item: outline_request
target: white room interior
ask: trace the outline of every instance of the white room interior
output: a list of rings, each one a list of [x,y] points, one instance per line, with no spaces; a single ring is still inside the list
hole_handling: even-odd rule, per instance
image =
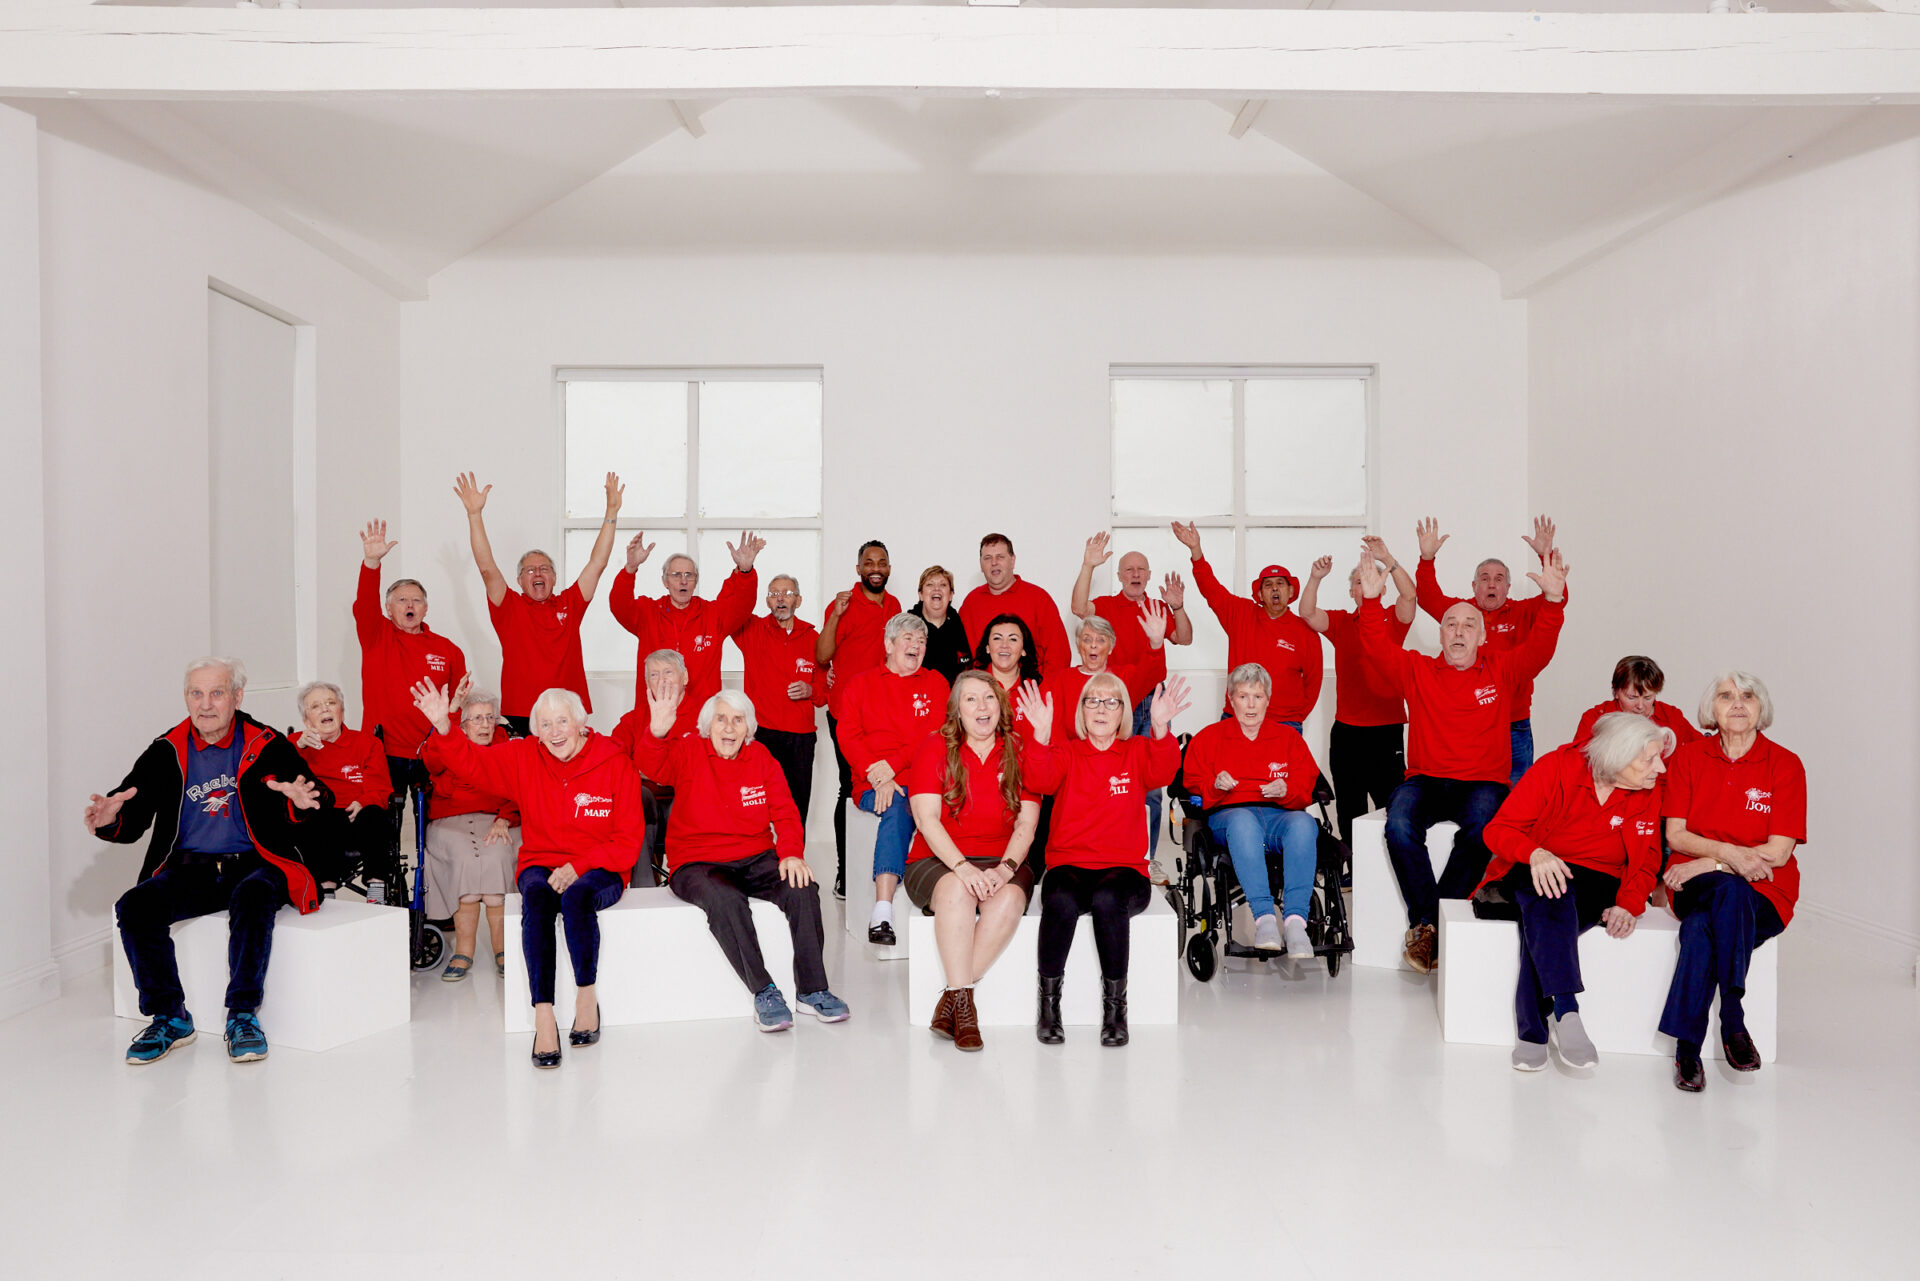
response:
[[[1482,554],[1518,559],[1530,515],[1551,513],[1573,570],[1568,628],[1534,706],[1536,742],[1562,743],[1625,652],[1657,655],[1683,708],[1713,670],[1735,664],[1763,674],[1781,710],[1774,736],[1806,760],[1812,804],[1802,912],[1822,960],[1854,967],[1892,1001],[1896,1053],[1912,1056],[1920,887],[1908,836],[1920,823],[1915,584],[1920,584],[1920,94],[1903,69],[1855,94],[1781,73],[1773,91],[1673,92],[1685,70],[1647,64],[1643,91],[1228,94],[1153,84],[1150,92],[702,92],[609,93],[191,92],[146,87],[177,73],[100,63],[109,92],[59,90],[93,17],[54,17],[78,34],[38,72],[0,31],[0,510],[17,569],[4,649],[25,693],[1,769],[11,894],[0,906],[0,1015],[33,1029],[85,998],[88,1056],[123,1038],[102,1005],[113,902],[138,870],[138,849],[94,842],[76,816],[178,712],[174,681],[185,658],[229,646],[265,650],[247,710],[288,721],[293,684],[331,678],[358,707],[358,652],[349,616],[362,522],[383,516],[400,544],[384,571],[425,581],[433,621],[487,675],[499,661],[451,482],[462,469],[496,485],[486,514],[497,553],[561,545],[560,369],[817,370],[823,386],[822,580],[803,583],[810,617],[847,582],[859,542],[887,539],[899,596],[936,560],[975,586],[974,542],[989,528],[1015,537],[1022,573],[1066,601],[1086,535],[1112,525],[1110,377],[1128,366],[1339,366],[1370,370],[1369,524],[1411,561],[1416,519],[1435,514],[1451,536],[1440,573],[1458,591]],[[1110,1185],[1117,1198],[1166,1196],[1182,1157],[1144,1097],[1182,1088],[1178,1054],[1141,1046],[1139,1180]],[[1236,1047],[1229,996],[1272,1020],[1278,998],[1242,976],[1182,993],[1202,1031]],[[449,1052],[416,1034],[400,1051],[335,1051],[370,1088],[386,1072],[449,1071]],[[1484,1115],[1498,1076],[1454,1094],[1443,1047],[1420,1050],[1437,1112]],[[1825,1054],[1845,1029],[1783,1014],[1784,1059],[1851,1071]],[[284,454],[250,460],[225,400],[282,414]],[[1037,1095],[1007,1077],[958,1101],[1017,1109],[1074,1103],[1044,1067]],[[632,660],[591,678],[599,729],[632,706]],[[737,1082],[762,1080],[716,1027],[686,1034]],[[1373,974],[1309,1007],[1320,1026],[1392,984]],[[1781,2],[1832,47],[1852,38],[1819,23],[1900,20]],[[1523,1158],[1492,1142],[1452,1154],[1511,1180]],[[1911,1084],[1882,1097],[1909,1158],[1916,1140]],[[1390,1057],[1420,1005],[1359,1036]],[[704,1099],[711,1085],[680,1064],[651,1087]],[[860,1211],[812,1189],[806,1205],[861,1234]],[[1869,1216],[1840,1254],[1878,1276]],[[1916,17],[1861,41],[1894,53],[1920,35]],[[1782,986],[1814,1011],[1813,980],[1787,952]],[[269,564],[290,566],[265,608],[244,594]],[[908,1089],[946,1097],[914,1041]],[[534,1114],[508,1090],[507,1134],[525,1140]],[[809,847],[816,869],[833,860],[821,802]],[[419,1124],[377,1103],[362,1118],[400,1134]],[[1741,1149],[1748,1117],[1694,1138]],[[898,995],[884,977],[850,981],[874,1007]],[[432,1016],[484,1037],[484,1010]],[[1515,1268],[1547,1257],[1542,1237],[1502,1259]],[[782,1094],[804,1087],[791,1060],[768,1079]],[[1398,1237],[1373,1247],[1382,1268],[1414,1247]],[[207,16],[207,42],[236,31],[231,13]],[[1323,751],[1333,667],[1311,735]],[[1605,1151],[1608,1176],[1636,1179],[1630,1159]],[[1398,71],[1379,62],[1354,82],[1377,87]],[[1201,673],[1200,725],[1221,682]],[[685,1156],[695,1133],[649,1136]],[[271,537],[221,537],[252,519]],[[681,1053],[653,1028],[649,1056]],[[837,1052],[819,1070],[863,1071]]]

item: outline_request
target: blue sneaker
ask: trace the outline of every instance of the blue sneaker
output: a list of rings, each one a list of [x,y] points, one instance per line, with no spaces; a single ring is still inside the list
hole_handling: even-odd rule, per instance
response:
[[[797,1000],[802,1011],[810,1013],[824,1023],[836,1023],[850,1018],[850,1010],[846,1003],[828,990],[823,989],[816,992],[798,994]]]
[[[156,1016],[129,1045],[124,1059],[130,1064],[142,1065],[157,1062],[178,1046],[188,1044],[195,1040],[197,1034],[190,1016],[184,1012],[179,1016]]]
[[[225,1026],[225,1040],[230,1060],[236,1063],[251,1062],[265,1059],[268,1054],[268,1042],[256,1016],[252,1011],[230,1013]]]
[[[782,994],[775,983],[769,983],[765,988],[754,995],[755,1024],[762,1032],[776,1032],[792,1027],[792,1014]]]

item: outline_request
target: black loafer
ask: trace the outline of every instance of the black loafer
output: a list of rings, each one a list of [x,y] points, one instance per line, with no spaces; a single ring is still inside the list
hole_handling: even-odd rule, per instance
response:
[[[1757,1072],[1762,1067],[1762,1059],[1748,1032],[1742,1030],[1723,1039],[1723,1048],[1727,1065],[1738,1072]]]
[[[897,940],[891,922],[881,921],[869,925],[868,940],[870,944],[885,946],[897,946]]]
[[[533,1050],[531,1057],[534,1067],[542,1069],[551,1069],[559,1067],[562,1061],[562,1051],[557,1048],[551,1051],[542,1052],[537,1049]]]
[[[1683,1092],[1698,1093],[1704,1089],[1705,1077],[1703,1060],[1696,1056],[1691,1057],[1676,1057],[1674,1064],[1674,1085]]]

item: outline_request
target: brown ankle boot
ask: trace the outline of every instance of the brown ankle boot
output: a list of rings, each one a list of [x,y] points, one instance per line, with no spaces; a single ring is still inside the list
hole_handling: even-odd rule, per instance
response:
[[[951,1041],[955,1036],[953,991],[943,990],[937,1003],[930,1025],[930,1030],[936,1035]]]
[[[979,1051],[983,1043],[979,1028],[977,1013],[973,1000],[973,988],[959,988],[952,992],[952,1014],[953,1038],[956,1048],[963,1051]]]

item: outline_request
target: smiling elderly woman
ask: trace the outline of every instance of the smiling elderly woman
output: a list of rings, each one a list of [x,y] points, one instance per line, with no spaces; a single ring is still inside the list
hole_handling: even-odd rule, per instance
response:
[[[466,977],[474,960],[480,910],[484,907],[497,971],[504,975],[504,897],[512,885],[521,836],[519,808],[510,800],[475,787],[449,770],[437,735],[427,737],[421,754],[431,783],[426,836],[427,918],[438,921],[452,916],[455,926],[455,952],[442,973],[443,981],[456,982]],[[460,733],[474,745],[485,747],[510,740],[500,721],[498,696],[490,692],[470,690],[459,700]]]
[[[338,685],[317,681],[302,686],[295,697],[305,725],[294,744],[316,777],[327,783],[335,803],[312,818],[301,829],[300,841],[326,888],[333,888],[357,870],[370,902],[404,902],[386,807],[392,794],[387,757],[381,741],[374,734],[346,728],[343,695]]]
[[[711,933],[753,997],[755,1025],[767,1033],[792,1027],[792,1012],[766,968],[751,915],[749,897],[776,904],[788,920],[793,949],[796,996],[801,1008],[827,1023],[848,1019],[849,1007],[829,990],[823,961],[824,931],[817,887],[804,857],[804,828],[779,761],[754,738],[758,729],[753,703],[741,692],[722,689],[703,702],[694,733],[671,739],[682,698],[682,688],[663,673],[648,678],[649,731],[635,737],[635,754],[642,771],[673,786],[669,886],[675,895],[704,911]]]
[[[536,1067],[557,1068],[562,1060],[554,1008],[556,917],[562,919],[578,992],[569,1043],[580,1048],[599,1041],[601,1021],[596,989],[599,932],[597,913],[619,901],[644,835],[639,779],[629,758],[602,735],[594,734],[585,723],[586,710],[573,692],[555,687],[542,692],[530,707],[534,736],[483,747],[452,731],[448,691],[421,681],[413,690],[417,706],[434,728],[448,770],[470,784],[517,803],[523,817],[523,841],[517,862],[517,888],[522,898],[522,940],[535,1019],[532,1059]]]
[[[1521,953],[1515,1006],[1518,1036],[1511,1060],[1515,1069],[1532,1072],[1547,1066],[1550,1016],[1554,1043],[1566,1067],[1590,1068],[1598,1056],[1581,1023],[1577,995],[1582,989],[1578,952],[1578,935],[1602,922],[1611,938],[1631,935],[1656,883],[1660,860],[1658,780],[1674,741],[1671,733],[1642,715],[1617,712],[1600,717],[1588,742],[1565,745],[1535,763],[1484,830],[1485,841],[1493,856],[1482,883],[1502,882],[1519,908]]]

